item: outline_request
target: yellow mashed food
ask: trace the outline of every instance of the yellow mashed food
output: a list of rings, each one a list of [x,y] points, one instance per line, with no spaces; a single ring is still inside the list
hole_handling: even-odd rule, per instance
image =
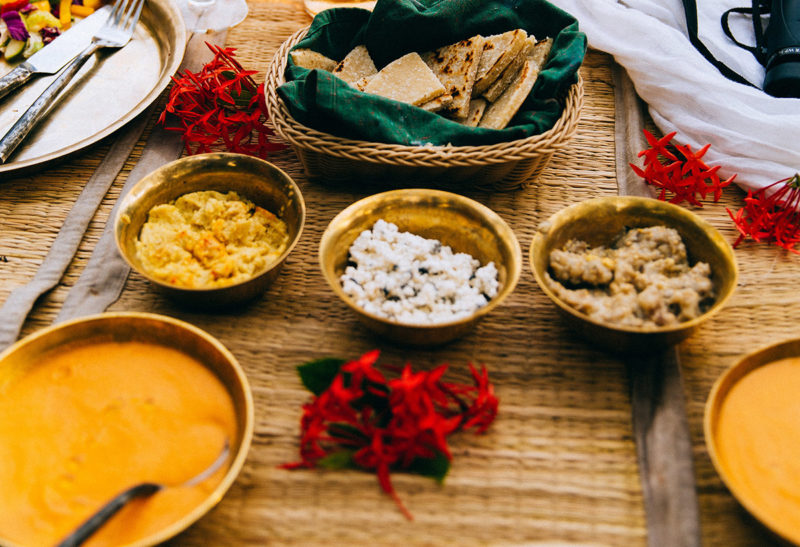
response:
[[[164,282],[189,288],[204,288],[225,286],[249,279],[277,260],[287,247],[289,240],[286,224],[272,213],[239,196],[236,192],[199,191],[186,194],[169,203],[158,205],[152,208],[136,242],[136,248],[142,267],[149,275]]]

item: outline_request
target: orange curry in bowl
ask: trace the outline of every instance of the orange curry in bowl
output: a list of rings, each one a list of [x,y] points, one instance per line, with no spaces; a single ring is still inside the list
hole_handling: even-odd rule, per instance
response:
[[[800,443],[800,397],[800,357],[790,357],[772,361],[751,370],[735,381],[720,404],[713,439],[719,468],[729,487],[744,506],[774,532],[796,544],[800,544]]]
[[[221,381],[199,361],[178,350],[153,343],[137,341],[75,342],[46,352],[26,370],[0,385],[0,536],[20,545],[56,544],[117,493],[142,481],[179,485],[208,467],[219,455],[226,441],[231,442],[236,438],[237,424],[234,402]],[[150,497],[129,503],[88,541],[87,545],[125,545],[144,539],[186,517],[211,494],[224,478],[230,462],[195,486],[167,488]]]

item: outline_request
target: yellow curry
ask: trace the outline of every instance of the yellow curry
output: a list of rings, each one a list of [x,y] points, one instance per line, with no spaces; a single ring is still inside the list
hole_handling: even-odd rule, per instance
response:
[[[146,481],[176,486],[202,471],[216,459],[227,440],[235,441],[236,421],[233,403],[223,384],[200,362],[174,349],[144,342],[104,342],[70,346],[53,351],[31,366],[27,372],[0,388],[0,536],[21,545],[52,545],[64,537],[113,496],[132,485]],[[130,503],[98,532],[86,545],[123,545],[147,537],[180,520],[203,502],[225,476],[227,465],[194,487],[167,488],[151,497]]]
[[[721,406],[715,439],[719,462],[729,479],[731,488],[745,505],[761,520],[776,532],[795,542],[800,542],[800,395],[800,358],[791,358],[773,362],[749,372],[732,387]]]

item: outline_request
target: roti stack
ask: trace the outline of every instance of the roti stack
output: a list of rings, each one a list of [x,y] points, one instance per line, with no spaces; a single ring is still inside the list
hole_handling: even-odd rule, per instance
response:
[[[538,41],[523,29],[516,29],[486,37],[477,35],[423,54],[411,52],[389,63],[378,71],[365,45],[357,46],[339,63],[311,50],[298,49],[290,53],[295,64],[310,69],[328,70],[358,90],[407,103],[450,118],[463,125],[491,129],[503,129],[509,124],[526,100],[546,62],[553,44],[551,37]]]

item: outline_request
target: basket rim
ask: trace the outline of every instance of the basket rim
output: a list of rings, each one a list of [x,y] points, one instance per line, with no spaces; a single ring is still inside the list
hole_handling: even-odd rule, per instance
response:
[[[450,166],[479,166],[523,160],[553,153],[567,144],[576,131],[583,103],[583,80],[579,72],[577,82],[570,87],[565,99],[564,110],[554,126],[544,133],[520,139],[488,145],[466,146],[441,145],[435,146],[418,146],[384,143],[340,137],[311,128],[300,123],[292,117],[286,105],[277,93],[277,88],[285,82],[284,74],[290,49],[305,37],[310,27],[304,27],[293,34],[280,46],[270,62],[265,81],[265,99],[270,123],[278,135],[294,146],[329,156],[389,165],[430,166],[430,161],[445,162]]]

